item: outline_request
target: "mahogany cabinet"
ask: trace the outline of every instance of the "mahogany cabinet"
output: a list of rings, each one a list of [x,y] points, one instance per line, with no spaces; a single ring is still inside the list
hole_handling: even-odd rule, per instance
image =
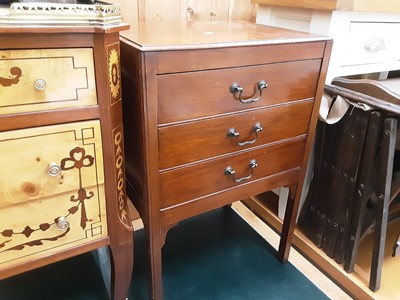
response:
[[[111,291],[113,299],[125,299],[131,278],[133,259],[133,230],[127,206],[125,188],[119,38],[119,31],[129,27],[119,23],[113,25],[50,26],[18,25],[0,26],[0,219],[0,279],[4,278],[108,245],[111,253]]]
[[[146,232],[151,280],[151,295],[153,299],[162,299],[162,259],[161,250],[168,230],[182,220],[280,186],[290,186],[290,199],[287,209],[278,257],[283,261],[287,260],[306,166],[313,140],[316,121],[331,49],[331,41],[323,37],[244,22],[165,22],[136,23],[130,31],[121,33],[121,52],[123,91],[123,104],[126,156],[127,190],[143,219]]]

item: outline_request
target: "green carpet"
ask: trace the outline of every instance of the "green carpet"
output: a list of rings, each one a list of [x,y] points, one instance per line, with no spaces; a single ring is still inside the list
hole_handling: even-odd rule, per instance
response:
[[[231,300],[286,299],[329,299],[323,293],[295,268],[290,264],[281,264],[274,256],[276,251],[231,209],[219,209],[185,221],[174,227],[169,231],[163,251],[163,272],[164,300],[201,300],[205,299],[214,300]],[[135,267],[130,293],[130,298],[139,300],[147,298],[147,291],[145,271],[145,252],[143,248],[144,234],[142,229],[136,234]]]
[[[231,209],[219,209],[185,221],[170,230],[163,251],[164,300],[229,300],[244,299],[248,300],[269,299],[329,299],[291,264],[282,264],[276,260],[273,249],[237,215]],[[99,300],[108,299],[107,292],[93,255],[89,253],[0,281],[0,299],[5,300]],[[142,300],[147,299],[144,236],[143,229],[135,232],[135,264],[133,278],[128,297],[134,300]]]

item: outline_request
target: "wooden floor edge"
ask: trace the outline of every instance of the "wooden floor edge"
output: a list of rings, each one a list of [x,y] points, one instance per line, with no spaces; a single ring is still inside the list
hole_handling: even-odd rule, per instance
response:
[[[291,249],[289,258],[289,262],[300,271],[313,283],[331,299],[340,300],[344,300],[353,299],[334,282],[326,276],[300,253],[295,249]],[[262,220],[242,203],[240,202],[232,203],[232,208],[255,230],[277,250],[278,248],[280,238],[276,231],[270,227]]]
[[[375,300],[386,299],[381,297],[377,293],[373,293],[368,287],[368,283],[359,276],[358,277],[357,272],[348,273],[344,271],[342,266],[339,265],[331,259],[321,250],[314,245],[297,229],[295,229],[293,240],[293,247],[301,253],[328,277],[337,283],[341,288],[349,293],[354,299],[377,299]],[[275,231],[279,234],[282,226],[282,221],[270,210],[262,204],[255,198],[251,198],[243,201],[246,206],[265,222]]]
[[[330,298],[335,300],[360,299],[366,300],[371,299],[383,300],[383,298],[368,289],[368,283],[363,281],[352,273],[346,273],[340,265],[328,258],[324,252],[313,245],[306,241],[303,234],[296,229],[293,238],[293,247],[290,253],[289,261],[306,276]],[[282,221],[271,211],[259,202],[256,198],[241,201],[232,204],[232,209],[251,226],[277,250],[279,243],[279,235],[282,225]],[[129,210],[132,218],[132,222],[135,231],[139,230],[143,228],[143,223],[133,205],[128,201]],[[327,280],[320,280],[325,277]]]

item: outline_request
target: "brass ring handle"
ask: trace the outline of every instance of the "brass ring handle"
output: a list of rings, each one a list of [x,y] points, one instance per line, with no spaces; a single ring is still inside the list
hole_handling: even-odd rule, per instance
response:
[[[70,223],[68,221],[65,217],[59,217],[57,220],[57,227],[60,231],[64,231],[68,229],[70,227]]]
[[[227,136],[230,138],[236,137],[236,144],[240,146],[244,146],[247,145],[252,144],[256,141],[258,137],[258,133],[262,131],[264,129],[258,121],[254,126],[253,128],[255,133],[255,137],[253,140],[247,141],[239,142],[239,138],[240,134],[241,133],[237,132],[235,128],[230,128],[228,131]]]
[[[264,80],[260,80],[257,84],[257,88],[259,91],[259,96],[255,98],[253,98],[253,97],[256,92],[256,88],[254,88],[254,92],[253,95],[246,99],[242,99],[243,88],[236,82],[232,83],[230,87],[229,88],[230,93],[232,93],[236,99],[243,103],[252,103],[257,101],[261,99],[262,95],[262,90],[268,87],[268,85]],[[235,95],[239,92],[238,96]]]
[[[237,183],[239,183],[242,181],[247,180],[251,178],[253,174],[253,169],[257,167],[257,161],[254,159],[252,159],[249,163],[249,165],[251,173],[247,176],[242,177],[238,179],[235,178],[236,172],[231,166],[229,166],[225,169],[224,174],[230,176],[232,176],[233,181]]]
[[[39,90],[40,91],[45,89],[47,84],[46,85],[46,81],[42,79],[37,79],[34,84],[35,89]]]
[[[61,174],[61,168],[57,163],[53,162],[52,162],[48,165],[47,170],[48,174],[53,177],[57,176]]]

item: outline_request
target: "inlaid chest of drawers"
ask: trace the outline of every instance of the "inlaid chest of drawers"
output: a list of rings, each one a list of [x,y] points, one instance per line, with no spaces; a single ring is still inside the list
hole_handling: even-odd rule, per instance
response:
[[[278,255],[283,262],[288,256],[298,204],[304,173],[313,139],[316,120],[331,48],[331,40],[322,37],[244,22],[193,22],[189,23],[161,22],[146,22],[133,26],[134,30],[121,33],[121,51],[123,90],[123,103],[126,157],[127,190],[136,205],[143,220],[147,236],[150,260],[152,299],[162,299],[162,262],[161,251],[168,229],[182,220],[280,186],[289,186],[291,195],[285,218],[284,227]]]
[[[119,31],[129,27],[119,23],[114,25],[72,26],[0,26],[0,256],[0,275],[1,279],[105,246],[109,246],[111,257],[111,293],[113,299],[125,299],[131,276],[133,261],[133,232],[126,202],[120,66]]]

